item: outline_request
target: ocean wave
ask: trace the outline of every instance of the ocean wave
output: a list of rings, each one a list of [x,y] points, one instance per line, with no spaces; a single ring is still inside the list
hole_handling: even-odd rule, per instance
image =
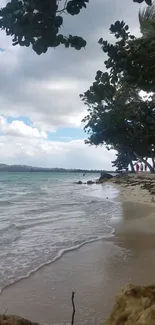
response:
[[[9,244],[13,242],[19,238],[20,237],[20,233],[19,229],[16,224],[13,223],[9,225],[8,226],[1,229],[0,230],[0,244],[3,245]]]
[[[8,287],[18,282],[28,278],[32,276],[32,275],[40,270],[45,267],[53,263],[58,260],[67,253],[72,252],[70,251],[75,251],[79,249],[85,245],[88,244],[95,242],[100,241],[105,239],[114,237],[115,229],[111,227],[111,232],[110,234],[106,234],[102,236],[95,237],[87,240],[83,242],[80,242],[77,244],[67,248],[61,249],[54,258],[46,262],[41,264],[27,273],[26,275],[20,276],[20,277],[16,279],[11,281],[6,285],[4,287],[0,288],[0,294]]]
[[[1,276],[0,283],[0,289],[4,290],[6,286],[8,286],[30,276],[45,266],[55,262],[68,252],[76,250],[86,244],[108,238],[114,236],[114,229],[107,224],[112,219],[113,215],[120,214],[120,208],[113,201],[114,196],[112,191],[102,187],[102,191],[95,191],[99,187],[89,188],[87,185],[82,187],[76,186],[72,184],[73,179],[68,181],[67,184],[62,182],[57,183],[48,182],[47,179],[38,178],[34,175],[31,175],[28,181],[23,179],[23,174],[17,180],[13,181],[11,185],[7,184],[6,189],[1,190],[1,198],[2,202],[1,207],[0,226],[6,228],[0,229],[0,260],[1,258],[0,269]],[[109,197],[108,201],[105,197]]]
[[[50,210],[51,206],[42,207],[38,207],[36,204],[36,210],[35,208],[31,209],[26,209],[28,210],[24,211],[24,215],[29,215],[27,216],[31,215],[35,215],[38,214],[36,215],[48,212],[50,212]]]
[[[103,198],[102,200],[100,199],[94,199],[86,203],[89,205],[90,204],[95,204],[102,203],[103,205]]]
[[[7,226],[0,229],[0,236],[5,233],[9,231],[9,230],[13,230],[18,228],[16,224],[12,223]]]
[[[0,200],[0,206],[7,206],[7,207],[14,204],[15,203],[9,200]]]
[[[45,220],[39,221],[39,218],[37,221],[37,219],[35,220],[36,222],[29,223],[25,224],[21,224],[17,226],[16,227],[20,230],[25,230],[30,228],[34,228],[40,226],[44,226],[42,225],[50,224],[48,225],[62,221],[66,221],[74,218],[71,217],[73,216],[67,217],[63,216],[65,217],[60,217],[50,218]],[[33,219],[30,220],[33,221]]]

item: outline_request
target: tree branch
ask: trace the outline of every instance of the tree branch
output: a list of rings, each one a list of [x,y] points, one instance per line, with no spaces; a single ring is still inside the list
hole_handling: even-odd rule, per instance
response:
[[[57,10],[57,13],[65,13],[67,6],[67,4],[68,0],[65,0],[64,6],[63,9]],[[59,4],[59,1],[58,2]]]

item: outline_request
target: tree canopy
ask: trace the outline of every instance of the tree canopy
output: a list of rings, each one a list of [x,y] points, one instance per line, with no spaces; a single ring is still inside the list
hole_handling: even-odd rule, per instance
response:
[[[12,0],[7,3],[5,7],[0,10],[0,28],[6,31],[6,34],[12,36],[12,44],[17,45],[29,47],[31,45],[33,49],[37,54],[41,54],[46,52],[50,47],[56,47],[62,44],[66,47],[72,47],[78,50],[86,46],[86,41],[82,37],[78,36],[71,36],[73,35],[65,36],[59,32],[63,24],[63,14],[67,13],[71,15],[78,15],[82,9],[87,7],[89,0],[66,0],[62,6],[62,1],[58,0]]]
[[[143,10],[139,12],[139,16],[140,28],[142,35],[141,37],[136,37],[130,33],[128,25],[123,21],[117,21],[111,25],[110,30],[111,34],[113,34],[116,40],[115,43],[110,43],[106,41],[101,38],[99,42],[104,53],[108,54],[108,58],[105,62],[106,69],[110,70],[110,76],[117,82],[118,74],[121,74],[124,79],[124,81],[132,86],[137,87],[141,90],[149,92],[155,90],[155,40],[155,3],[151,7],[147,7]]]
[[[132,161],[136,159],[134,155],[129,155],[128,151],[122,150],[121,151],[121,147],[120,149],[116,154],[116,158],[113,162],[112,160],[112,166],[116,168],[116,171],[120,171],[124,169],[128,171],[128,166],[130,165],[132,173],[133,171],[134,173],[134,165]]]
[[[77,51],[86,46],[86,41],[82,37],[77,35],[73,36],[71,30],[71,34],[67,36],[63,35],[60,31],[63,25],[63,15],[66,13],[72,15],[72,16],[77,15],[81,12],[82,9],[87,8],[87,4],[91,1],[87,0],[16,0],[10,0],[5,7],[0,10],[0,28],[5,30],[6,34],[12,36],[12,43],[14,46],[18,44],[21,46],[25,46],[27,47],[32,46],[33,50],[38,54],[44,53],[50,48],[56,47],[62,44],[66,47],[74,47]],[[141,3],[145,1],[147,5],[151,5],[152,0],[132,0],[135,2]]]
[[[120,166],[121,163],[125,164],[125,162],[139,159],[144,162],[143,157],[149,157],[154,159],[155,135],[155,96],[153,92],[148,96],[142,98],[140,91],[142,89],[141,84],[144,85],[145,79],[141,79],[143,76],[143,69],[141,72],[139,66],[137,66],[138,71],[135,71],[134,61],[141,61],[145,67],[146,56],[142,51],[132,52],[132,58],[129,67],[126,63],[127,51],[131,51],[131,46],[140,40],[129,33],[129,26],[122,22],[116,21],[110,28],[110,32],[114,34],[117,42],[110,44],[102,39],[99,40],[99,44],[101,45],[103,52],[107,54],[107,58],[105,61],[106,73],[98,70],[96,74],[95,80],[88,90],[80,96],[84,102],[88,107],[88,113],[83,121],[85,124],[85,131],[89,134],[86,143],[97,146],[104,144],[109,148],[115,148],[118,152],[118,158],[115,163]],[[153,81],[152,70],[147,70],[147,91],[152,90]],[[145,162],[153,172],[153,168],[145,161]],[[131,83],[131,71],[133,79]],[[148,57],[148,51],[145,50]]]
[[[116,86],[112,83],[107,72],[103,73],[99,70],[96,75],[95,81],[91,87],[81,97],[85,104],[88,105],[88,113],[83,121],[85,124],[85,131],[89,134],[86,143],[97,146],[104,144],[109,148],[113,148],[119,151],[125,152],[136,159],[140,157],[152,157],[152,145],[155,144],[155,101],[154,94],[147,99],[141,97],[138,89],[131,89],[126,85],[121,85],[121,77]]]

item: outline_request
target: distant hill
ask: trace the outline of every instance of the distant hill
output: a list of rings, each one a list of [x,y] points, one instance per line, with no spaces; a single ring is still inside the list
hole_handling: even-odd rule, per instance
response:
[[[37,167],[22,165],[14,165],[0,164],[0,172],[68,172],[73,173],[71,172],[84,173],[101,173],[101,171],[103,172],[103,170],[93,170],[79,169],[73,169],[55,168],[49,168]],[[104,172],[114,173],[114,171],[106,171]]]

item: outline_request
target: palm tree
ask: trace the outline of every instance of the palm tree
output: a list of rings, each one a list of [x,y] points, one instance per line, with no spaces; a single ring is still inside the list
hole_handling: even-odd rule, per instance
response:
[[[145,1],[147,5],[151,5],[152,4],[152,0],[146,0]],[[133,2],[142,3],[144,0],[133,0]]]
[[[155,2],[152,2],[154,3],[150,6],[147,6],[147,7],[139,11],[139,16],[140,30],[144,39],[153,39],[151,38],[155,39]]]

